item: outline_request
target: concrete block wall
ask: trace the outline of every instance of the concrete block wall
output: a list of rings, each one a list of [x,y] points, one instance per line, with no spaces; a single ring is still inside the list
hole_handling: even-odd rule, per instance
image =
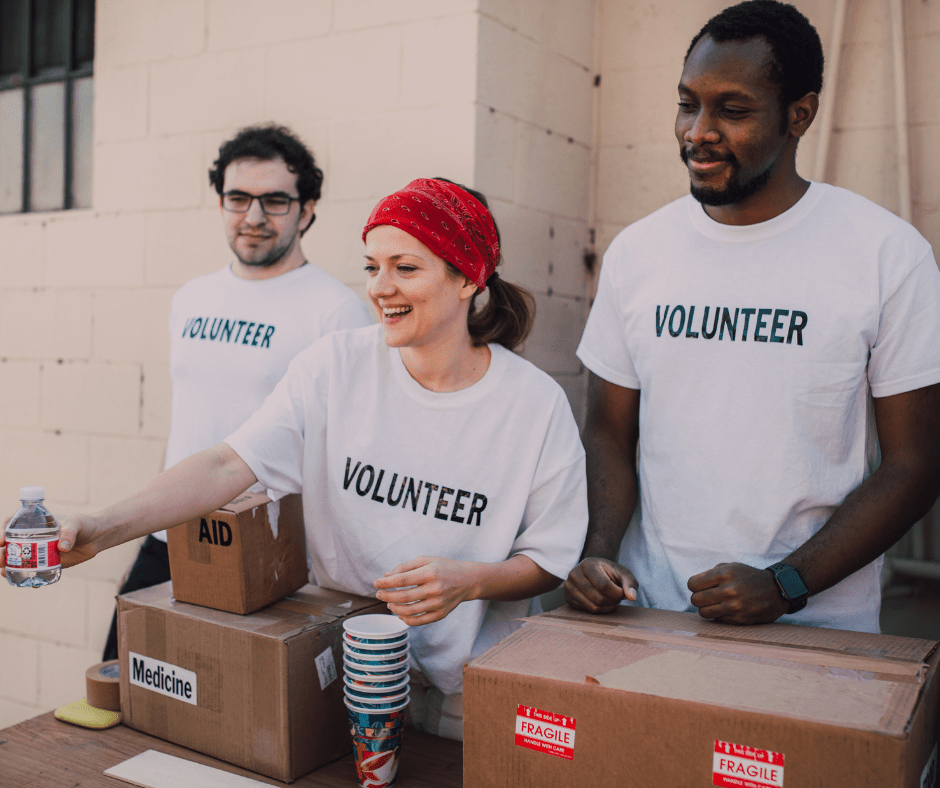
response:
[[[597,154],[594,184],[598,252],[602,252],[620,229],[669,201],[687,193],[689,179],[679,159],[673,131],[677,86],[687,45],[708,18],[730,4],[727,0],[663,0],[653,3],[642,0],[599,0],[598,70],[601,75]],[[885,0],[852,0],[847,7],[838,76],[827,70],[821,101],[834,103],[834,126],[825,181],[857,192],[895,212],[898,208],[893,59],[889,5]],[[940,123],[933,76],[940,63],[940,3],[936,0],[903,0],[912,166],[913,222],[940,253],[940,166],[927,151]],[[791,0],[818,28],[829,63],[836,0]],[[797,164],[804,177],[814,177],[819,129],[818,121],[800,144]]]
[[[505,278],[531,289],[536,300],[538,319],[522,353],[562,384],[579,419],[583,409],[585,375],[574,353],[587,315],[586,287],[590,278],[583,259],[590,246],[590,192],[595,104],[595,3],[588,0],[481,0],[474,183],[489,197],[503,238]]]
[[[581,418],[585,375],[574,354],[593,292],[600,256],[619,229],[688,190],[672,131],[682,58],[690,38],[727,0],[352,0],[270,0],[262,16],[249,0],[97,0],[93,209],[0,218],[0,437],[0,497],[12,514],[21,484],[45,483],[55,513],[95,510],[140,487],[160,470],[169,419],[166,320],[169,298],[181,283],[222,266],[229,255],[219,226],[217,200],[205,179],[219,143],[243,125],[272,119],[292,127],[311,145],[327,175],[316,223],[303,241],[309,258],[364,294],[359,229],[377,199],[415,177],[443,175],[487,193],[503,234],[506,277],[532,289],[540,313],[524,354],[561,381]],[[131,544],[70,571],[63,582],[38,592],[0,586],[0,663],[19,667],[19,680],[0,687],[0,727],[83,697],[85,669],[99,659],[118,581],[137,549]],[[896,209],[896,167],[889,27],[883,0],[852,0],[839,78],[826,86],[823,99],[836,101],[836,123],[827,179]],[[926,148],[940,121],[931,79],[940,56],[940,0],[905,0],[913,169],[914,222],[940,252],[940,170]],[[835,0],[795,0],[829,44]],[[800,167],[807,176],[814,170],[817,130],[800,145]],[[592,272],[585,264],[586,251],[599,255]]]
[[[44,484],[54,514],[94,511],[140,488],[161,470],[169,419],[167,318],[171,294],[186,281],[224,266],[229,254],[220,226],[217,198],[205,177],[220,144],[243,125],[272,120],[290,126],[312,147],[327,176],[316,223],[304,239],[306,256],[363,294],[360,230],[376,199],[417,177],[440,174],[472,185],[475,175],[477,48],[480,18],[475,0],[271,0],[262,15],[248,0],[97,0],[96,9],[95,118],[92,210],[0,216],[0,390],[0,501],[13,514],[20,485]],[[136,553],[136,545],[124,545],[70,571],[55,587],[24,591],[0,584],[0,661],[17,680],[0,686],[0,728],[85,696],[84,671],[100,659],[118,582]]]

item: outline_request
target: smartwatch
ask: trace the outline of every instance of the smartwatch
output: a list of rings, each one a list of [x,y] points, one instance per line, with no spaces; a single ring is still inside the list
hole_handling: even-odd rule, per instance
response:
[[[778,562],[765,569],[772,573],[779,590],[784,599],[789,603],[789,613],[795,613],[801,610],[806,606],[808,597],[808,589],[799,573],[794,567],[782,562]]]

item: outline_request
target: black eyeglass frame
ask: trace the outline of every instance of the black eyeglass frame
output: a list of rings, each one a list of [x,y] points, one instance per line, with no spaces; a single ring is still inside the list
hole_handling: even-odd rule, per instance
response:
[[[228,212],[239,213],[246,213],[250,211],[252,203],[256,200],[258,200],[263,213],[268,216],[281,216],[289,214],[291,210],[293,202],[302,203],[302,198],[288,195],[281,192],[266,193],[259,195],[255,195],[238,190],[231,190],[221,193],[222,208]],[[271,212],[265,208],[264,200],[268,198],[276,198],[288,201],[286,210],[282,212]],[[226,205],[226,199],[234,196],[243,197],[248,198],[248,205],[242,210],[231,208]]]

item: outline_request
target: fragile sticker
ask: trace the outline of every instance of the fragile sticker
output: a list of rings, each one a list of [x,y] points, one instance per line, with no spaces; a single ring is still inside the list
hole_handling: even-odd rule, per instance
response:
[[[779,753],[716,740],[714,745],[713,766],[713,785],[731,788],[781,788],[784,784],[784,756]]]
[[[328,648],[315,658],[315,662],[318,673],[321,689],[324,689],[339,677],[331,649]]]
[[[515,745],[573,760],[576,722],[574,718],[522,705],[517,705],[517,712],[515,734]]]

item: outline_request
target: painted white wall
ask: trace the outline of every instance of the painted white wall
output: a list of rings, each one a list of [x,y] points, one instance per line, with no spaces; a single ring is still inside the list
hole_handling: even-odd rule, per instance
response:
[[[160,471],[169,421],[167,316],[171,295],[184,281],[220,268],[229,258],[207,172],[221,143],[244,125],[272,120],[290,126],[310,145],[327,176],[316,222],[302,242],[308,258],[364,294],[360,229],[376,201],[416,177],[441,175],[485,190],[503,229],[507,278],[529,284],[539,300],[540,324],[525,351],[577,394],[580,368],[570,352],[559,352],[557,319],[571,351],[583,325],[585,280],[581,261],[587,237],[595,15],[593,2],[507,0],[270,0],[262,13],[248,0],[98,0],[96,20],[94,190],[92,210],[0,217],[0,399],[0,500],[15,511],[20,485],[44,484],[53,513],[93,511],[141,487]],[[84,671],[99,660],[118,582],[137,550],[128,544],[69,571],[57,585],[37,591],[0,586],[0,664],[22,666],[18,681],[0,686],[0,727],[84,697]]]
[[[505,276],[533,290],[540,313],[524,354],[561,381],[579,417],[583,408],[584,373],[574,354],[596,279],[583,266],[585,251],[601,254],[619,229],[687,191],[672,132],[676,86],[688,41],[725,0],[269,0],[261,15],[249,0],[97,0],[95,78],[94,196],[91,210],[0,217],[0,500],[12,515],[20,485],[44,484],[54,513],[93,511],[141,487],[160,470],[169,420],[166,319],[170,297],[182,283],[223,266],[229,256],[206,173],[221,143],[243,125],[271,120],[289,125],[312,147],[327,176],[316,223],[303,241],[308,257],[362,293],[360,229],[376,200],[418,176],[440,175],[477,187],[489,196],[504,239]],[[0,728],[84,696],[84,670],[99,661],[118,581],[137,550],[129,544],[70,571],[58,585],[34,592],[0,585],[0,664],[17,667],[18,680],[0,685]],[[852,0],[839,79],[825,87],[822,100],[837,102],[829,179],[889,207],[897,208],[890,32],[885,0]],[[940,0],[906,0],[915,225],[940,249],[940,163],[927,150],[940,125],[933,76],[940,66]],[[796,0],[829,45],[835,0]],[[812,131],[800,146],[800,167],[811,173],[817,132]]]

